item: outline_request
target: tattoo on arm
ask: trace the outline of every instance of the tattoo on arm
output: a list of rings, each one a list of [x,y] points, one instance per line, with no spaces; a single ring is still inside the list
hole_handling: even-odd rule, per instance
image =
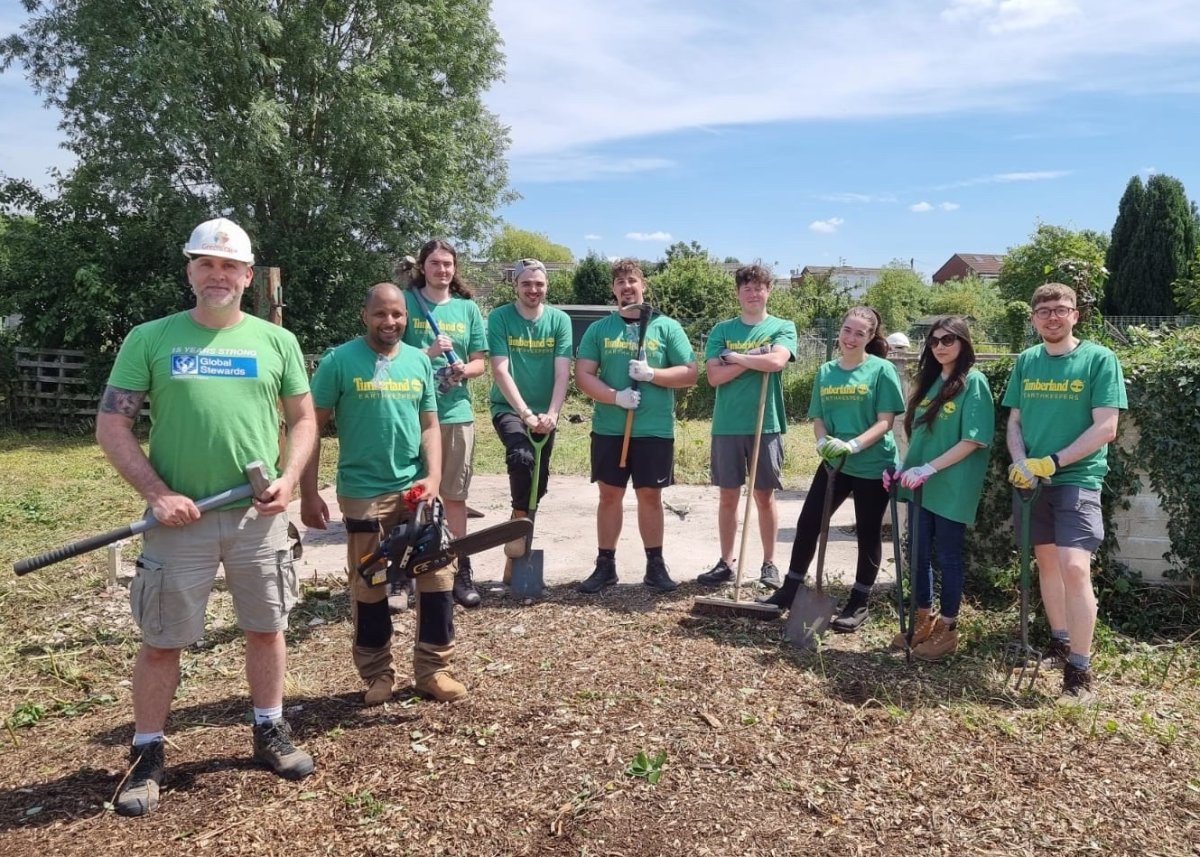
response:
[[[100,412],[119,414],[132,420],[136,420],[147,394],[147,391],[132,391],[107,385],[100,403]]]

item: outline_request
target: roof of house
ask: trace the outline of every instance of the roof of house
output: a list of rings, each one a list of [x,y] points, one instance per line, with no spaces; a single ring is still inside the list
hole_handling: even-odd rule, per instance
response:
[[[955,253],[950,258],[931,278],[935,281],[939,281],[939,275],[958,258],[974,273],[981,276],[995,276],[999,274],[1005,258],[1005,254]]]
[[[806,274],[821,276],[828,274],[834,274],[854,276],[879,276],[883,273],[883,268],[874,268],[850,266],[805,266],[800,273],[801,278]]]

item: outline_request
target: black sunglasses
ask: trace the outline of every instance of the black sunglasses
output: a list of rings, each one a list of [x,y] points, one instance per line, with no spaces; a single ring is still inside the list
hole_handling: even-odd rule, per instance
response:
[[[959,338],[957,334],[952,333],[948,333],[939,337],[931,335],[928,341],[930,346],[939,344],[944,347],[948,347],[954,344]]]

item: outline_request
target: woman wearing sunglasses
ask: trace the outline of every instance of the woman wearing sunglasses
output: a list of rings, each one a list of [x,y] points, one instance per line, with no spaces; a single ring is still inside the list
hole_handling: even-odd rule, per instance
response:
[[[993,398],[986,377],[974,368],[975,354],[968,325],[964,317],[952,315],[936,318],[920,357],[916,382],[907,406],[904,423],[910,442],[902,470],[883,473],[884,487],[890,490],[893,479],[899,478],[901,499],[911,499],[913,489],[922,488],[920,512],[909,520],[911,560],[916,571],[917,620],[912,639],[914,656],[924,660],[938,660],[956,651],[958,642],[956,626],[964,580],[963,544],[966,526],[974,522],[988,462],[987,447],[993,442],[995,427]],[[933,557],[935,550],[942,573],[939,616],[932,615]],[[905,642],[903,635],[897,634],[892,646],[903,649]]]

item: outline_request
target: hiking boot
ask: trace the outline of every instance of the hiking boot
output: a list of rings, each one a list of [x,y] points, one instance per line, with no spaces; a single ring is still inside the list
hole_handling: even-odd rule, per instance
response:
[[[1041,667],[1049,669],[1054,668],[1060,669],[1064,668],[1070,653],[1069,641],[1056,638],[1052,638],[1043,652]]]
[[[783,580],[782,586],[770,595],[756,599],[757,603],[774,606],[784,611],[790,610],[797,591],[803,584],[804,578],[789,571]]]
[[[782,584],[781,575],[777,566],[772,561],[768,560],[763,562],[761,568],[759,582],[764,586],[773,590],[778,590]]]
[[[452,588],[454,600],[465,608],[474,608],[479,606],[482,599],[473,582],[472,575],[473,571],[468,557],[460,557]]]
[[[407,611],[413,599],[415,581],[411,579],[400,579],[388,584],[388,607],[390,613],[395,614]]]
[[[312,773],[315,766],[312,756],[295,746],[292,741],[290,725],[281,718],[263,723],[255,724],[253,728],[253,737],[254,757],[280,776],[290,780],[298,780]]]
[[[936,618],[930,608],[918,608],[916,616],[916,622],[913,632],[911,643],[913,649],[927,640],[933,630]],[[905,634],[899,631],[891,642],[891,648],[898,650],[904,650],[906,646]]]
[[[393,696],[394,678],[391,674],[382,674],[371,679],[365,692],[363,700],[365,706],[378,706],[391,700]]]
[[[926,661],[936,661],[954,653],[957,649],[959,638],[956,628],[952,627],[940,617],[938,617],[926,639],[918,645],[914,645],[913,653],[916,658]]]
[[[454,702],[467,696],[467,688],[447,671],[443,670],[434,673],[428,677],[414,684],[415,689],[421,695],[439,702]]]
[[[593,573],[576,587],[579,592],[587,594],[596,594],[605,588],[616,584],[618,580],[614,559],[598,556]]]
[[[1064,704],[1089,705],[1097,700],[1092,690],[1093,674],[1089,668],[1079,668],[1067,661],[1064,665],[1063,687],[1057,702]]]
[[[646,571],[643,581],[644,585],[662,592],[675,591],[679,585],[669,577],[669,571],[664,559],[660,555],[647,560]]]
[[[868,595],[857,590],[852,590],[848,599],[838,616],[831,621],[830,626],[836,633],[853,633],[869,618],[868,601]]]
[[[160,789],[164,774],[165,756],[165,740],[160,738],[143,745],[130,748],[130,761],[132,769],[116,800],[115,807],[118,814],[125,816],[141,816],[157,809]]]
[[[722,557],[713,568],[708,571],[697,576],[696,583],[706,586],[717,586],[731,582],[735,579],[735,571]]]

